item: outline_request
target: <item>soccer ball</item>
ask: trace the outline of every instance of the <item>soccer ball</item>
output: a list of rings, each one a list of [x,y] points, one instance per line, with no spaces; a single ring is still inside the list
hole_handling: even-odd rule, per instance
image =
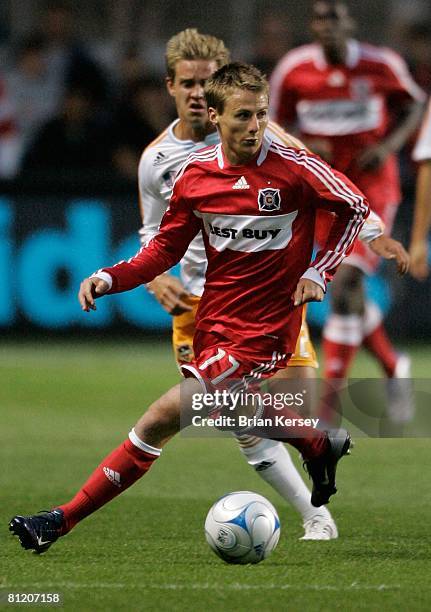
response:
[[[264,497],[251,491],[240,491],[227,494],[218,500],[209,510],[205,523],[205,533],[207,541],[212,550],[227,563],[238,564],[258,563],[266,558],[276,548],[280,534],[280,523],[275,507]]]

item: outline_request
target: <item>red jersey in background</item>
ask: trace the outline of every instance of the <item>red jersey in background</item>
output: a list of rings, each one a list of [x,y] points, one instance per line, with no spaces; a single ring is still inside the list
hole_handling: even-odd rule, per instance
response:
[[[343,65],[328,65],[320,45],[313,44],[300,47],[289,52],[278,64],[271,79],[271,101],[273,118],[283,126],[297,124],[302,137],[324,139],[330,151],[331,165],[348,176],[366,195],[372,209],[382,216],[383,209],[387,204],[396,205],[400,202],[400,189],[396,156],[392,154],[378,170],[361,170],[356,163],[359,156],[369,146],[379,143],[389,132],[401,106],[413,100],[423,101],[426,95],[413,80],[403,59],[391,50],[349,40],[347,60]]]

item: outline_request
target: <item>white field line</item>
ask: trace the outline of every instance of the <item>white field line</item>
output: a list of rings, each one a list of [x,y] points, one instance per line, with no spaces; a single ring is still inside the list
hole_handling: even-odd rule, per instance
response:
[[[55,582],[57,583],[45,583],[36,585],[38,591],[49,589],[89,589],[87,588],[118,589],[161,590],[211,590],[224,591],[228,590],[237,591],[258,591],[277,590],[284,591],[288,590],[297,591],[302,591],[306,590],[313,591],[377,591],[400,590],[402,587],[398,584],[389,585],[385,584],[369,585],[354,582],[348,585],[338,585],[296,584],[297,585],[267,583],[258,585],[254,584],[235,583],[219,585],[212,583],[200,583],[180,584],[182,583],[146,584],[98,583]],[[0,584],[0,588],[5,589],[13,589],[22,592],[26,589],[35,589],[35,584]]]

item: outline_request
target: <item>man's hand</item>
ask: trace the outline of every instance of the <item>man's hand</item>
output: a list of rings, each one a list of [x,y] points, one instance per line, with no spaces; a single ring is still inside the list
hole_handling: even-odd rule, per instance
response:
[[[182,300],[189,295],[179,280],[175,277],[169,274],[162,274],[147,285],[148,289],[152,292],[157,300],[166,311],[172,315],[178,315],[192,311],[192,307]]]
[[[298,283],[293,297],[294,305],[298,306],[312,301],[319,302],[323,301],[324,297],[324,292],[322,288],[316,283],[308,279],[301,278]]]
[[[109,287],[107,282],[97,277],[85,278],[81,283],[78,295],[78,299],[81,305],[83,311],[87,312],[90,310],[96,310],[95,299],[100,297],[108,291]]]
[[[388,146],[383,143],[379,143],[381,144],[371,146],[364,150],[357,160],[358,167],[362,170],[377,170],[387,159],[391,152]]]
[[[409,251],[410,255],[410,273],[417,281],[424,281],[427,277],[429,273],[428,254],[428,242],[424,240],[411,242]]]
[[[392,259],[396,261],[398,274],[402,275],[406,274],[409,268],[410,258],[408,254],[401,243],[385,235],[381,235],[367,244],[375,254],[385,259],[391,260]]]

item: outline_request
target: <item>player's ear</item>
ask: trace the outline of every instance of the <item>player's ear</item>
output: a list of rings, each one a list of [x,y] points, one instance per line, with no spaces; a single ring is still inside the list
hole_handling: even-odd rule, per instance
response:
[[[170,78],[172,77],[167,76],[165,81],[167,90],[170,96],[175,97],[175,90],[174,79]]]
[[[209,119],[212,124],[216,126],[218,125],[218,113],[216,109],[212,107],[209,107],[208,109],[208,113]]]

